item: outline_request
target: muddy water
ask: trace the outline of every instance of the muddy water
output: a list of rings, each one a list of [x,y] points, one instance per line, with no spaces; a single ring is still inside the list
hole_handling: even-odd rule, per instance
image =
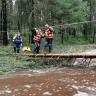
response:
[[[58,68],[39,70],[34,70],[24,71],[12,74],[0,76],[0,96],[96,96],[96,69],[94,70],[90,69],[70,68],[63,67],[65,68]]]

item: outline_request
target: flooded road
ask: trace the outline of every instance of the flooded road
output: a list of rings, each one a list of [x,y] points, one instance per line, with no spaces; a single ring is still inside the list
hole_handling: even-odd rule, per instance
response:
[[[65,67],[63,68],[55,68],[40,70],[33,70],[18,72],[13,74],[5,75],[0,76],[0,96],[96,96],[96,69],[92,70],[94,69],[74,68],[69,68]]]

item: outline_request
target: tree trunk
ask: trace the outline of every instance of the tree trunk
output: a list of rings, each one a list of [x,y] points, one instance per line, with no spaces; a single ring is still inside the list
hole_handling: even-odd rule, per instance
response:
[[[2,4],[3,14],[3,23],[2,21],[3,25],[3,30],[2,28],[3,32],[3,45],[8,45],[7,32],[7,18],[6,5],[6,0],[2,0]]]
[[[2,16],[3,18],[2,13],[2,8],[1,10],[0,14],[1,12],[0,17],[0,30],[2,34],[2,18],[3,20]]]
[[[31,25],[31,29],[32,27],[31,32],[32,32],[31,37],[31,43],[33,43],[33,39],[34,29],[35,24],[34,19],[35,19],[34,16],[34,0],[32,0],[32,12]]]
[[[90,59],[95,58],[96,58],[96,54],[94,53],[89,54],[91,53],[87,54],[83,53],[69,53],[71,54],[67,53],[65,54],[24,54],[20,55],[23,56],[36,57],[45,57],[58,58],[92,58]]]

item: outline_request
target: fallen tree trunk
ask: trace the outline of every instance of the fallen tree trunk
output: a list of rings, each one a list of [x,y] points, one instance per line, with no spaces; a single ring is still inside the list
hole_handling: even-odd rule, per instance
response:
[[[95,54],[91,53],[93,54],[89,53],[91,54],[87,53],[88,54],[84,53],[73,53],[69,54],[23,54],[22,56],[36,57],[50,57],[55,58],[53,57],[62,58],[96,58],[96,52]]]

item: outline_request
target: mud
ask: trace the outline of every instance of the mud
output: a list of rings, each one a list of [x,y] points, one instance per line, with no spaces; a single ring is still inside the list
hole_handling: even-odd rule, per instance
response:
[[[62,68],[55,68],[39,70],[32,70],[24,71],[12,74],[6,75],[4,75],[0,76],[0,96],[96,96],[96,69],[92,70],[94,69],[80,68],[69,68],[66,67]]]

